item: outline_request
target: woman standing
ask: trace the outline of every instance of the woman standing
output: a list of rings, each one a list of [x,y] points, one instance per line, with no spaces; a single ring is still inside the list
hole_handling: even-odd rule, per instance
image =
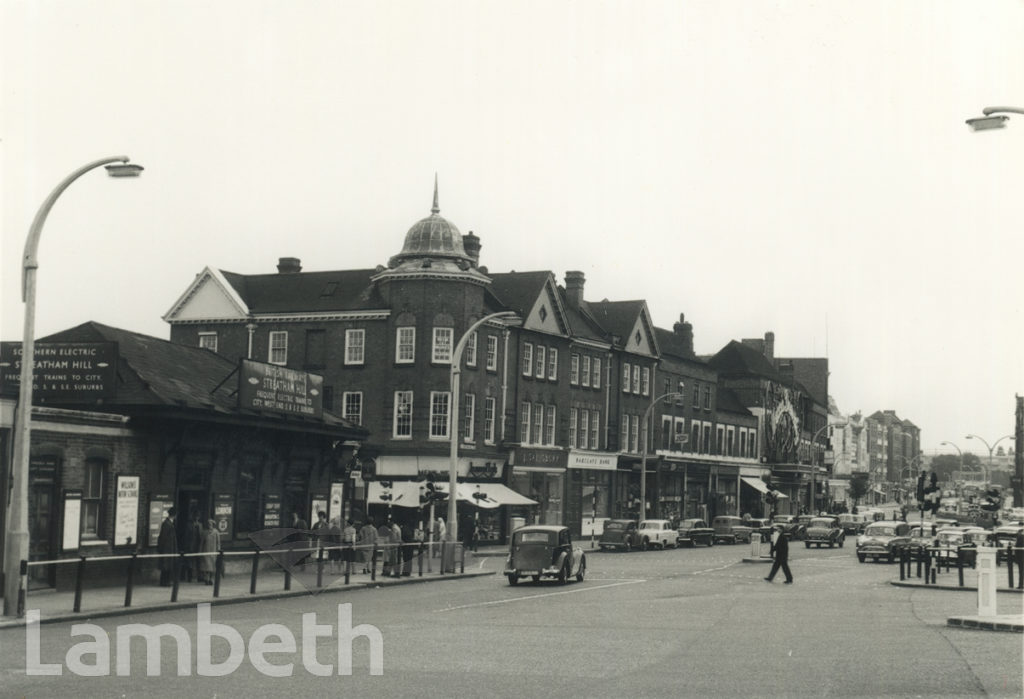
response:
[[[209,585],[213,585],[216,568],[217,556],[221,547],[221,538],[216,521],[211,519],[207,521],[202,531],[201,537],[200,552],[208,555],[201,556],[199,562],[199,581]]]

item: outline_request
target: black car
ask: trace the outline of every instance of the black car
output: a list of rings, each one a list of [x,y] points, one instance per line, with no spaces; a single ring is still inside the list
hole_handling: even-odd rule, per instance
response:
[[[638,531],[638,524],[635,520],[621,519],[612,519],[605,522],[603,531],[598,541],[598,545],[601,550],[607,549],[629,551],[640,546]]]

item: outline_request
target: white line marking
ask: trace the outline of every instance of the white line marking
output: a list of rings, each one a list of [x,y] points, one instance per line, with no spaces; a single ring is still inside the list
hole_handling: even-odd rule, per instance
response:
[[[557,592],[545,593],[485,602],[475,603],[434,610],[435,613],[451,611],[477,607],[491,606],[515,602],[552,596],[563,595],[585,592],[624,585],[643,583],[648,581],[641,579],[631,579],[598,586],[572,589]]]
[[[692,575],[699,575],[705,573],[714,572],[727,569],[727,568],[732,567],[736,563],[730,563],[723,566],[715,568],[711,568],[693,572]]]

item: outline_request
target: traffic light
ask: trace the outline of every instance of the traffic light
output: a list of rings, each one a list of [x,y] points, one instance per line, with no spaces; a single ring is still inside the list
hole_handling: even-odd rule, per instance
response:
[[[916,489],[916,499],[920,502],[924,502],[925,498],[925,487],[926,475],[924,471],[922,471],[919,476]]]

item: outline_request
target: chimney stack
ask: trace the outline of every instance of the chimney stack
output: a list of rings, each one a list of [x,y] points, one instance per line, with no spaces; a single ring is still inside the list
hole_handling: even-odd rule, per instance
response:
[[[478,267],[480,251],[481,247],[480,240],[471,230],[467,234],[462,236],[463,246],[466,253],[472,260],[474,268]]]
[[[277,268],[279,274],[288,274],[301,272],[301,262],[299,258],[291,257],[280,257]]]
[[[584,292],[585,276],[582,271],[567,271],[565,275],[566,296],[573,307],[578,309],[581,305],[584,299]]]
[[[687,356],[694,356],[693,333],[692,324],[685,321],[685,314],[680,313],[678,322],[674,324],[673,331],[680,339],[684,346]]]
[[[770,361],[774,361],[774,349],[775,337],[774,332],[770,331],[765,333],[764,340],[764,354]]]

